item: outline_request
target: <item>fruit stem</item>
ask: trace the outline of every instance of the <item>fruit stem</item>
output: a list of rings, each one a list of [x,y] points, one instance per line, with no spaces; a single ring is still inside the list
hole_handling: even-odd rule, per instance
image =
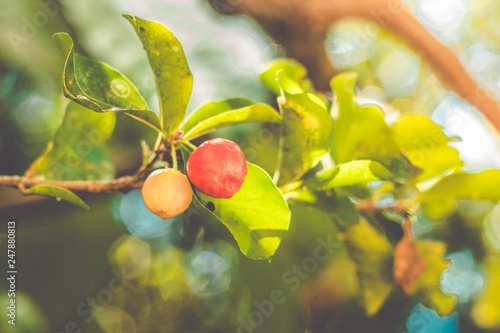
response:
[[[157,152],[164,138],[164,134],[161,132],[159,132],[158,135],[157,139],[155,143],[155,145],[153,149],[153,151]]]
[[[177,157],[176,152],[176,148],[174,144],[175,143],[172,143],[170,149],[171,147],[171,153],[173,165],[173,169],[178,170]]]
[[[194,150],[198,148],[195,146],[195,145],[188,141],[180,141],[189,147]]]

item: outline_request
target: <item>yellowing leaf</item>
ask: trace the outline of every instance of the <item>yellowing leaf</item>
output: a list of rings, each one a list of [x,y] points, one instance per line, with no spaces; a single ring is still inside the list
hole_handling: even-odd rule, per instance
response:
[[[446,251],[446,245],[442,242],[422,240],[417,240],[416,243],[417,250],[425,262],[426,268],[418,280],[416,284],[415,288],[422,303],[426,306],[435,310],[439,315],[444,316],[451,314],[455,310],[457,303],[456,297],[443,293],[440,288],[440,278],[443,271],[448,268],[448,263],[444,258]]]
[[[448,145],[450,139],[444,134],[442,129],[429,118],[421,115],[404,115],[391,127],[391,135],[396,144],[403,150],[412,164],[424,170],[418,177],[419,180],[425,180],[441,174],[446,170],[454,168],[461,167],[464,163],[460,160],[458,151]]]
[[[471,317],[477,326],[483,329],[491,330],[496,329],[496,332],[500,327],[500,257],[497,253],[496,255],[491,255],[485,260],[484,265],[486,276],[486,286],[482,294],[474,303],[471,310]]]
[[[422,193],[420,197],[420,201],[425,201],[452,199],[467,199],[477,201],[496,202],[500,200],[500,172],[499,168],[494,170],[487,170],[476,174],[456,173],[446,176],[441,179],[430,188]]]
[[[361,220],[358,223],[348,228],[346,232],[346,244],[349,254],[356,265],[357,272],[360,282],[363,305],[368,316],[372,316],[376,314],[382,306],[391,292],[393,283],[392,270],[393,272],[393,249],[387,239],[382,235],[368,222]]]
[[[420,170],[411,164],[407,157],[404,156],[398,146],[391,137],[388,128],[380,131],[376,134],[360,142],[355,153],[354,158],[359,159],[366,159],[378,162],[389,170],[393,179],[400,183],[407,183],[419,174]]]

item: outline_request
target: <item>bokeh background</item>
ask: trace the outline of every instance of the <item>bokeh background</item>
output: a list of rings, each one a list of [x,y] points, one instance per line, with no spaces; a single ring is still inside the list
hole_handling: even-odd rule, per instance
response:
[[[352,266],[326,215],[294,205],[291,228],[271,263],[253,261],[241,255],[230,233],[212,217],[195,209],[166,222],[146,210],[139,190],[123,194],[86,194],[82,196],[92,209],[88,212],[65,203],[37,197],[24,197],[15,190],[0,187],[0,243],[5,253],[7,220],[17,220],[18,314],[16,327],[8,326],[4,317],[0,322],[0,332],[117,332],[251,332],[304,332],[306,319],[311,312],[319,323],[334,319],[338,332],[390,332],[481,332],[476,321],[499,319],[498,309],[471,319],[470,306],[489,282],[479,261],[488,249],[500,250],[500,206],[489,204],[468,204],[461,213],[469,223],[450,234],[448,229],[421,221],[416,226],[416,233],[448,241],[450,268],[441,277],[443,289],[459,296],[459,309],[444,319],[417,302],[389,302],[375,318],[365,318],[355,300],[357,285]],[[49,0],[0,1],[0,175],[23,174],[53,136],[61,119],[61,75],[64,59],[51,35],[62,30],[72,35],[79,53],[112,65],[133,81],[151,106],[157,104],[154,78],[141,43],[121,14],[128,13],[167,25],[183,44],[195,81],[189,112],[210,101],[238,96],[273,104],[275,98],[258,80],[258,73],[266,68],[266,64],[284,52],[249,18],[221,16],[202,0],[59,0],[57,7]],[[499,137],[475,109],[448,90],[414,49],[378,25],[357,19],[345,19],[333,26],[325,42],[331,63],[340,70],[353,70],[359,73],[359,101],[381,104],[389,120],[404,112],[428,115],[445,129],[446,134],[462,138],[453,143],[470,172],[500,167]],[[452,48],[472,75],[500,97],[500,2],[493,0],[406,0],[421,23],[441,41]],[[118,116],[115,132],[108,144],[118,177],[134,171],[141,162],[141,139],[152,144],[156,135],[125,116]],[[248,124],[218,131],[216,135],[238,141],[248,159],[272,173],[276,162],[278,137],[261,125]],[[335,245],[327,260],[298,270],[325,241]],[[7,297],[5,280],[0,280],[0,302],[2,310]],[[270,306],[268,302],[278,290],[279,301]]]

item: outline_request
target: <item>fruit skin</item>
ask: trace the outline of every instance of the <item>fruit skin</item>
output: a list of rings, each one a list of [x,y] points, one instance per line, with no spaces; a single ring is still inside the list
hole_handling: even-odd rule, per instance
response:
[[[146,206],[150,211],[164,219],[168,219],[176,216],[184,212],[190,205],[192,198],[192,188],[186,176],[174,169],[159,169],[151,173],[143,184],[142,193],[143,199]]]
[[[245,156],[237,144],[229,140],[219,138],[207,141],[202,144],[190,154],[186,166],[186,171],[190,181],[195,187],[203,193],[215,198],[230,198],[239,191],[244,181],[247,174],[247,166]]]

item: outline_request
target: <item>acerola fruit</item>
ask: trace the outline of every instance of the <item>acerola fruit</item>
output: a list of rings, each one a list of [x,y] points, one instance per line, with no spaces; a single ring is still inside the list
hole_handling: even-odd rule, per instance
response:
[[[192,152],[186,164],[186,169],[189,179],[194,186],[203,193],[215,198],[230,198],[239,191],[244,181],[247,174],[247,166],[245,156],[237,144],[228,140],[219,138],[211,140],[205,142]]]
[[[164,219],[168,219],[176,216],[184,212],[190,204],[192,199],[192,188],[186,176],[174,169],[159,169],[151,173],[143,184],[142,193],[143,199],[146,206],[150,211]]]

